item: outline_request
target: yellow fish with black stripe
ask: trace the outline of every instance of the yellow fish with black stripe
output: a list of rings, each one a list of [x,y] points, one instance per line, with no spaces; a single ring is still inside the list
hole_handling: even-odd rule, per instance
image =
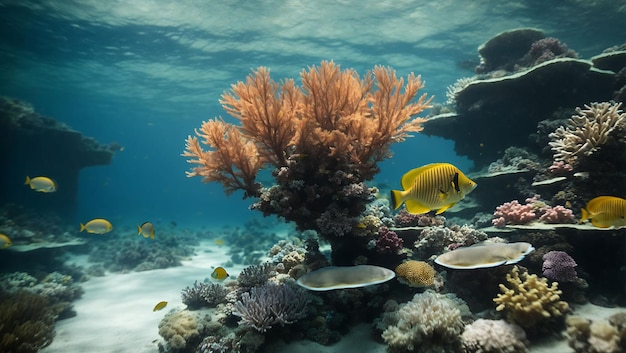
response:
[[[626,200],[618,197],[610,196],[599,196],[589,201],[585,208],[582,209],[582,215],[580,222],[590,219],[592,224],[596,227],[602,228],[626,226]]]
[[[436,214],[441,214],[461,200],[478,185],[462,173],[458,168],[451,164],[445,163],[433,163],[412,170],[408,172],[402,177],[401,182],[403,190],[391,190],[391,202],[394,209],[398,209],[405,202],[407,211],[412,214],[424,214],[436,209]]]

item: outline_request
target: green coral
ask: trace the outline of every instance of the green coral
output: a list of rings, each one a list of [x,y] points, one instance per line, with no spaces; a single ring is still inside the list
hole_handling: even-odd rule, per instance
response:
[[[10,353],[25,353],[36,352],[40,349],[47,346],[52,342],[54,335],[54,326],[55,320],[54,315],[48,304],[48,300],[43,296],[25,291],[20,291],[12,294],[4,293],[0,293],[0,351]]]

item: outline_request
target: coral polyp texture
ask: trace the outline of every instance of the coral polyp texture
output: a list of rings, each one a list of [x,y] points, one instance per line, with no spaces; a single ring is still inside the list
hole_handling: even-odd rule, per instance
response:
[[[463,347],[465,353],[524,353],[528,352],[526,335],[524,331],[520,326],[501,320],[495,320],[479,319],[466,326],[462,334]]]
[[[586,109],[576,108],[578,115],[573,115],[568,121],[566,127],[560,126],[549,136],[552,140],[549,144],[554,152],[554,161],[563,161],[572,165],[576,165],[580,159],[588,157],[598,150],[604,144],[608,141],[611,132],[626,120],[626,114],[620,108],[623,103],[619,103],[601,102],[603,103],[592,103],[583,107]]]
[[[395,270],[398,279],[402,282],[415,287],[425,287],[433,285],[434,283],[436,272],[432,266],[423,261],[409,260],[397,266]]]
[[[492,300],[499,306],[495,307],[497,311],[506,311],[508,320],[517,324],[525,328],[529,328],[544,324],[552,319],[560,317],[569,311],[569,307],[568,303],[560,300],[561,290],[559,290],[556,281],[549,284],[547,279],[539,277],[535,274],[529,275],[527,271],[520,271],[519,266],[514,266],[506,276],[508,285],[502,284],[499,286],[502,293]]]
[[[384,327],[382,337],[389,346],[391,352],[458,352],[461,348],[461,335],[464,325],[461,319],[461,313],[455,302],[443,295],[430,291],[415,295],[412,301],[400,305],[397,310],[385,313],[379,325]]]
[[[272,80],[268,68],[260,67],[247,77],[246,81],[234,84],[229,92],[224,93],[220,102],[229,115],[239,121],[241,125],[235,125],[220,119],[213,119],[203,123],[196,136],[188,137],[184,156],[195,166],[187,176],[201,176],[205,182],[215,181],[221,183],[228,194],[241,189],[245,196],[259,199],[251,206],[266,215],[277,215],[294,222],[301,229],[315,229],[325,238],[339,237],[350,233],[366,203],[374,199],[374,189],[367,187],[363,182],[371,179],[379,170],[376,164],[390,156],[390,146],[421,130],[425,119],[414,117],[430,105],[426,95],[417,96],[423,85],[421,78],[412,74],[399,79],[392,68],[377,66],[361,78],[353,69],[342,70],[335,63],[323,61],[319,66],[313,66],[301,72],[301,87],[291,79],[278,83]],[[257,178],[258,171],[267,166],[273,169],[274,185],[262,185]]]

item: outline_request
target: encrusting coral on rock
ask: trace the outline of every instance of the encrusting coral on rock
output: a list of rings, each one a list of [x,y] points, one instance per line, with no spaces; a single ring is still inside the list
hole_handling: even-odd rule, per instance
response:
[[[569,311],[569,307],[568,303],[560,300],[561,290],[559,290],[556,282],[549,284],[547,279],[538,277],[537,274],[529,275],[527,271],[520,271],[519,266],[514,266],[506,276],[508,286],[500,283],[500,289],[502,293],[492,300],[497,304],[496,310],[501,311],[506,310],[508,320],[517,324],[525,328],[531,328],[545,323],[555,318],[560,317]]]

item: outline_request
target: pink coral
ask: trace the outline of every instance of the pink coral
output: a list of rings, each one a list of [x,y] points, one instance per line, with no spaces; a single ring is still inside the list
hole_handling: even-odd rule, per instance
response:
[[[557,175],[565,175],[571,173],[573,170],[573,166],[570,164],[563,161],[554,161],[553,163],[548,169],[552,174]]]
[[[573,223],[575,220],[572,210],[560,205],[553,207],[548,206],[540,208],[541,215],[539,218],[540,222],[551,224],[558,224]]]
[[[528,201],[534,199],[527,199],[527,204],[521,204],[516,200],[509,202],[497,207],[492,222],[494,226],[502,228],[507,224],[525,224],[530,222],[536,218],[534,203],[528,203]]]

